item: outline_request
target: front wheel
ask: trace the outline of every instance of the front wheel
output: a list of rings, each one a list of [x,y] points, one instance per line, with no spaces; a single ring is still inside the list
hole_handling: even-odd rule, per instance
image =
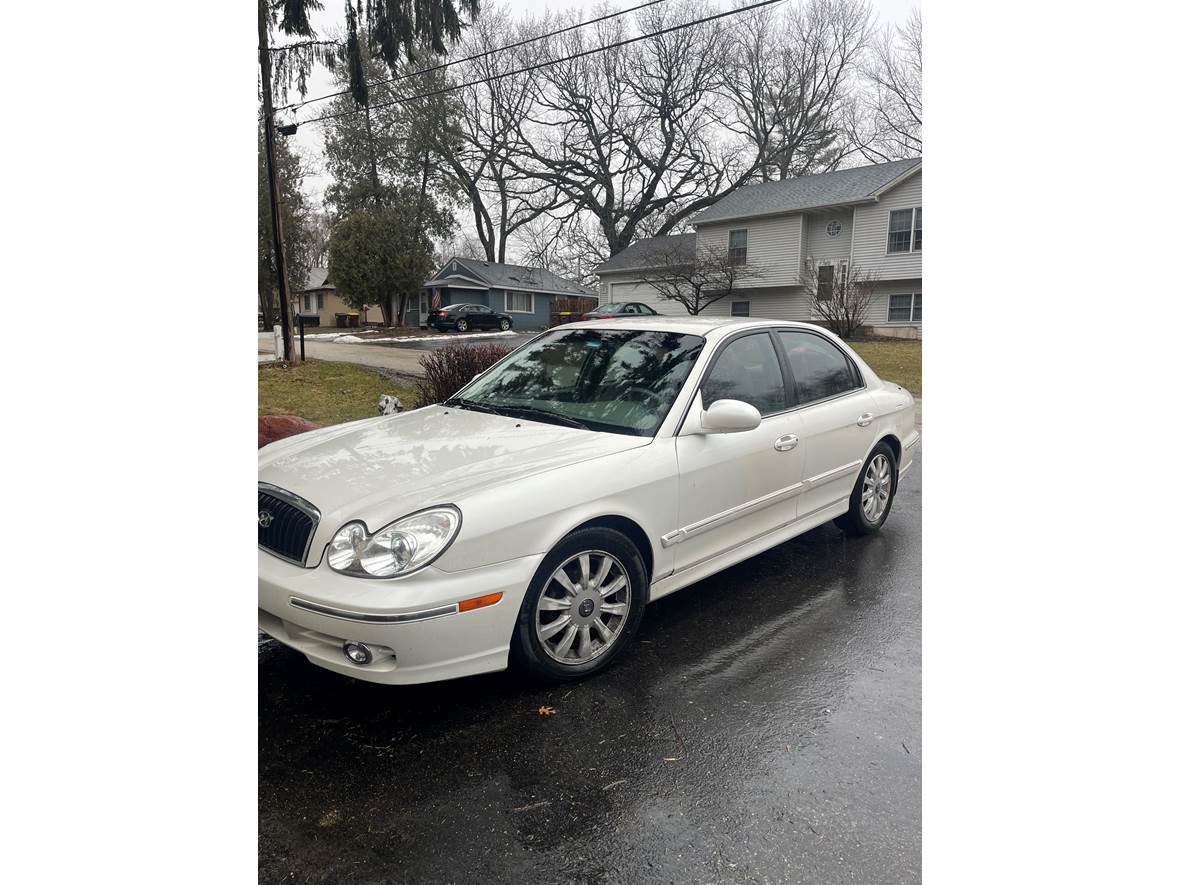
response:
[[[850,495],[848,512],[834,521],[846,533],[853,535],[865,535],[878,531],[884,523],[889,513],[896,490],[896,460],[892,450],[886,443],[880,442],[871,452]]]
[[[648,597],[648,577],[644,563],[634,544],[623,534],[613,529],[593,527],[572,532],[546,556],[533,579],[522,605],[512,644],[513,659],[541,681],[560,683],[592,675],[607,667],[635,637]]]
[[[505,318],[500,320],[499,327],[501,331],[508,331],[511,327],[511,321]]]

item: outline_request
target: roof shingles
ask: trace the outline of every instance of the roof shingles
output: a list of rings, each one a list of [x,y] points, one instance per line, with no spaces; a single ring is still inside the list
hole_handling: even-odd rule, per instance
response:
[[[594,297],[595,293],[566,278],[553,273],[547,269],[510,264],[504,264],[466,258],[454,258],[449,261],[435,274],[435,279],[444,274],[453,262],[458,262],[459,268],[475,273],[493,288],[512,290],[568,293],[573,296],[587,296]]]
[[[637,240],[627,248],[596,267],[598,273],[643,268],[656,264],[665,264],[670,256],[683,255],[685,264],[691,264],[695,256],[695,233],[654,237]]]
[[[885,163],[859,167],[741,187],[689,220],[695,225],[725,220],[802,211],[809,209],[867,201],[891,182],[909,172],[922,161],[919,157]]]

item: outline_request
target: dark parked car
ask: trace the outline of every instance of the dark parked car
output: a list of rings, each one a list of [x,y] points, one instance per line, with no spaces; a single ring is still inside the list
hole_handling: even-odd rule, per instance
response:
[[[611,319],[620,317],[651,316],[660,315],[656,311],[644,303],[632,302],[616,303],[601,305],[595,309],[582,315],[581,320]]]
[[[511,317],[494,311],[485,305],[475,304],[451,304],[429,312],[426,324],[441,331],[452,329],[463,332],[473,329],[498,329],[502,331],[511,330],[513,323]]]

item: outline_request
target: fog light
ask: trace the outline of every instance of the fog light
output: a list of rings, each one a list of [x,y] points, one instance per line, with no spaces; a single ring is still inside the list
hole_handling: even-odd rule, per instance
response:
[[[343,650],[348,659],[354,663],[362,666],[367,665],[372,662],[373,656],[371,651],[365,644],[355,641],[349,641],[344,643]]]

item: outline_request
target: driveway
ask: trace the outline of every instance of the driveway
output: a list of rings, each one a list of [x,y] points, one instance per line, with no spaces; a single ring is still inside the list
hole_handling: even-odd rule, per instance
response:
[[[886,530],[874,537],[849,539],[829,524],[649,606],[635,645],[600,677],[568,686],[544,689],[511,674],[497,674],[399,689],[361,683],[315,668],[301,656],[268,639],[259,646],[259,714],[260,882],[915,882],[921,879],[921,454],[899,489]]]

